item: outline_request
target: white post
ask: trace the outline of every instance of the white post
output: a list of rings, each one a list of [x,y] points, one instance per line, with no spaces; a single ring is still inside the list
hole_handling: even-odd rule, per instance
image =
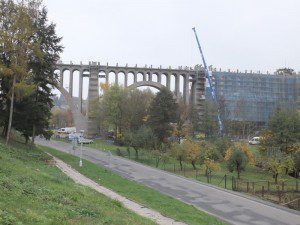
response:
[[[79,166],[82,167],[82,147],[83,143],[81,143],[81,145],[80,150],[81,148],[80,157]]]

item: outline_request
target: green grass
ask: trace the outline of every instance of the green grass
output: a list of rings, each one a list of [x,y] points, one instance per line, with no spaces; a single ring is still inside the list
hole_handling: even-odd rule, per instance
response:
[[[217,219],[199,210],[192,206],[170,197],[162,194],[152,189],[143,186],[132,181],[127,180],[116,174],[108,171],[101,167],[85,160],[84,161],[84,166],[79,168],[78,161],[79,161],[77,157],[64,153],[58,151],[50,148],[45,147],[41,147],[43,150],[48,152],[61,159],[86,176],[92,179],[102,185],[109,188],[114,191],[126,197],[143,205],[158,211],[164,215],[171,218],[190,224],[205,225],[217,225],[226,224]],[[106,150],[112,150],[111,148]]]
[[[19,143],[13,142],[9,148],[4,145],[4,140],[0,138],[0,224],[6,225],[25,224],[75,224],[87,224],[91,225],[96,224],[114,224],[118,225],[122,224],[154,224],[153,222],[137,215],[126,209],[118,202],[111,200],[89,188],[76,184],[63,174],[58,168],[51,164],[51,158],[39,149],[31,149]]]

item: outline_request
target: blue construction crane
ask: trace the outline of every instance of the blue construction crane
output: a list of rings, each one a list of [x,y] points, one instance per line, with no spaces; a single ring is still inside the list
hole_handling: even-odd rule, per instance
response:
[[[209,88],[211,93],[212,101],[217,104],[217,100],[215,88],[211,80],[211,73],[208,68],[205,60],[204,55],[202,51],[202,49],[198,38],[195,27],[192,28],[192,29],[194,32],[197,43],[202,59],[205,71],[206,71],[206,77],[208,81],[209,85]],[[219,134],[222,135],[224,134],[224,129],[223,124],[221,118],[219,108],[218,111],[218,120]]]

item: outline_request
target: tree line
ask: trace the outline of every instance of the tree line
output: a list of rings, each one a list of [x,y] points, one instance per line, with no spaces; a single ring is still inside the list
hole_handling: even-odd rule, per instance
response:
[[[6,137],[6,141],[9,141],[11,130],[13,128],[20,132],[25,138],[27,143],[31,136],[34,143],[34,137],[41,134],[47,136],[49,135],[48,128],[51,115],[52,101],[52,96],[51,89],[57,85],[57,78],[53,74],[54,66],[58,59],[63,49],[60,43],[61,38],[56,35],[55,28],[55,24],[48,21],[46,8],[42,5],[41,1],[33,0],[29,0],[17,2],[12,0],[0,0],[0,105],[0,126],[3,127],[2,135]]]
[[[203,121],[200,121],[196,111],[190,106],[184,104],[182,100],[175,99],[172,93],[166,89],[163,89],[155,95],[148,90],[145,91],[135,90],[130,91],[118,86],[101,85],[104,89],[104,93],[100,101],[95,104],[93,110],[94,115],[98,117],[100,131],[105,134],[110,131],[114,133],[115,141],[118,145],[123,145],[127,146],[127,151],[130,156],[130,148],[134,150],[136,159],[139,159],[139,153],[141,150],[146,151],[155,159],[156,167],[162,162],[175,159],[178,163],[181,170],[183,169],[183,163],[190,163],[192,168],[196,170],[198,166],[204,167],[205,175],[209,176],[215,171],[220,170],[221,163],[226,164],[229,172],[236,171],[238,178],[241,178],[241,174],[250,166],[257,166],[273,174],[275,182],[284,174],[294,172],[295,176],[299,176],[299,133],[300,125],[299,112],[291,110],[278,110],[272,116],[265,130],[263,130],[258,154],[253,153],[249,147],[248,143],[235,142],[226,137],[219,137],[207,135],[199,138],[198,134],[199,130],[206,134],[207,132],[207,122],[205,116]],[[273,152],[269,150],[277,148],[279,151]],[[209,110],[205,113],[209,114]]]

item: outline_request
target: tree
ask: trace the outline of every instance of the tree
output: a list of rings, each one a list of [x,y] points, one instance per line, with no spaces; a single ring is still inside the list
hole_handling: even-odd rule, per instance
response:
[[[199,161],[200,151],[200,147],[198,142],[191,140],[184,140],[182,144],[184,149],[185,155],[185,160],[190,163],[192,164],[194,170],[196,170],[196,162]]]
[[[297,152],[293,154],[294,168],[294,176],[297,178],[299,178],[300,166],[300,151]]]
[[[109,87],[102,85],[104,92],[100,103],[95,103],[95,109],[93,115],[98,119],[101,131],[103,135],[109,130],[114,130],[116,137],[123,136],[128,132],[135,132],[145,123],[144,118],[147,117],[148,112],[151,100],[153,99],[153,94],[148,90],[143,91],[135,90],[129,91],[123,88],[116,85],[110,86]],[[117,139],[118,143],[120,144],[121,140]]]
[[[221,138],[216,139],[215,143],[217,151],[218,151],[224,158],[227,150],[228,149],[229,149],[232,144],[230,140],[228,138],[224,137],[219,137]]]
[[[203,164],[205,168],[205,176],[209,177],[213,171],[218,171],[220,168],[219,163],[217,163],[217,159],[218,161],[221,157],[222,159],[221,153],[217,151],[216,146],[208,142],[201,142],[200,145],[200,150],[201,148],[200,155],[200,160]]]
[[[32,143],[34,143],[34,137],[39,134],[48,135],[49,120],[51,116],[51,110],[53,103],[51,89],[57,85],[57,78],[53,74],[54,67],[62,48],[59,44],[61,38],[57,37],[55,33],[55,25],[47,22],[47,12],[45,8],[41,8],[40,2],[33,0],[23,1],[18,4],[13,1],[1,1],[1,15],[3,15],[2,9],[7,13],[6,17],[1,16],[1,24],[4,29],[1,29],[0,42],[3,52],[0,59],[0,76],[5,75],[5,79],[1,79],[1,100],[6,106],[1,107],[0,109],[4,116],[0,118],[0,122],[4,127],[4,134],[6,134],[8,142],[11,127],[13,127],[22,133],[28,142],[29,137],[32,137]],[[10,110],[7,109],[10,103]],[[8,76],[8,70],[11,74]],[[12,119],[14,114],[14,121]],[[11,9],[12,11],[6,10]]]
[[[174,143],[171,143],[169,150],[169,155],[176,159],[177,160],[178,160],[180,167],[181,172],[183,169],[183,164],[182,164],[185,159],[186,153],[185,155],[185,150],[183,146],[184,145],[177,142],[172,142]]]
[[[36,18],[37,11],[39,6],[36,1],[23,1],[18,4],[11,0],[3,1],[0,2],[0,29],[1,33],[0,38],[1,57],[0,64],[0,69],[1,77],[5,77],[8,78],[1,81],[2,91],[6,91],[6,101],[8,116],[8,122],[5,123],[6,143],[8,143],[13,119],[13,114],[15,97],[19,100],[25,96],[21,94],[24,94],[28,95],[32,87],[28,80],[32,75],[32,71],[28,69],[28,62],[32,56],[40,57],[41,53],[38,47],[39,43],[35,42],[33,37],[35,36],[36,32],[33,22]],[[6,84],[6,88],[2,86]]]
[[[168,137],[170,136],[170,131],[171,133],[172,128],[170,123],[175,123],[178,119],[178,106],[176,103],[172,93],[168,90],[166,89],[162,89],[156,96],[152,102],[151,102],[149,114],[150,116],[148,123],[152,128],[155,134],[158,138],[159,142],[166,142]]]
[[[285,153],[278,152],[277,154],[274,154],[267,157],[265,162],[264,167],[270,171],[273,175],[275,183],[277,184],[278,182],[278,178],[282,176],[284,173],[288,173],[293,171],[294,167],[294,162],[291,156]]]
[[[241,172],[245,170],[247,165],[249,164],[253,166],[255,163],[253,154],[249,148],[246,144],[237,144],[232,146],[226,151],[225,158],[223,158],[227,161],[227,165],[230,172],[237,171],[238,175],[238,178],[240,178],[240,176]]]
[[[39,43],[37,51],[40,55],[34,54],[32,55],[28,65],[32,73],[32,77],[31,84],[35,87],[33,92],[28,97],[24,98],[21,104],[25,105],[31,118],[27,120],[26,129],[17,129],[25,135],[32,137],[32,144],[34,144],[35,136],[42,134],[43,136],[48,135],[49,121],[51,117],[51,109],[53,106],[53,99],[52,88],[57,86],[57,77],[53,73],[55,65],[63,48],[60,44],[61,38],[56,35],[55,28],[55,24],[48,22],[47,15],[47,10],[44,8],[37,10],[36,19],[32,22],[35,29],[35,42]],[[22,111],[20,115],[22,118]],[[16,107],[18,107],[17,103]]]
[[[297,144],[300,139],[300,113],[295,110],[277,110],[271,117],[268,124],[268,130],[270,133],[270,135],[266,137],[268,144],[272,143],[272,145],[280,148],[281,152],[290,153],[296,152],[296,151],[300,150]],[[261,146],[266,148],[269,146],[265,146],[263,142]]]
[[[141,148],[148,149],[154,149],[156,146],[156,138],[151,128],[144,126],[142,126],[138,131],[134,132],[129,132],[125,133],[125,137],[124,138],[127,145],[134,148],[135,152],[136,159],[138,159],[139,155],[139,151]]]
[[[126,104],[126,100],[128,96],[128,92],[124,90],[117,85],[113,85],[107,90],[103,96],[102,104],[103,106],[104,120],[105,118],[106,123],[112,126],[115,133],[115,137],[117,137],[119,133],[122,133],[122,126],[124,121],[122,117],[124,111],[122,107],[123,104]]]

